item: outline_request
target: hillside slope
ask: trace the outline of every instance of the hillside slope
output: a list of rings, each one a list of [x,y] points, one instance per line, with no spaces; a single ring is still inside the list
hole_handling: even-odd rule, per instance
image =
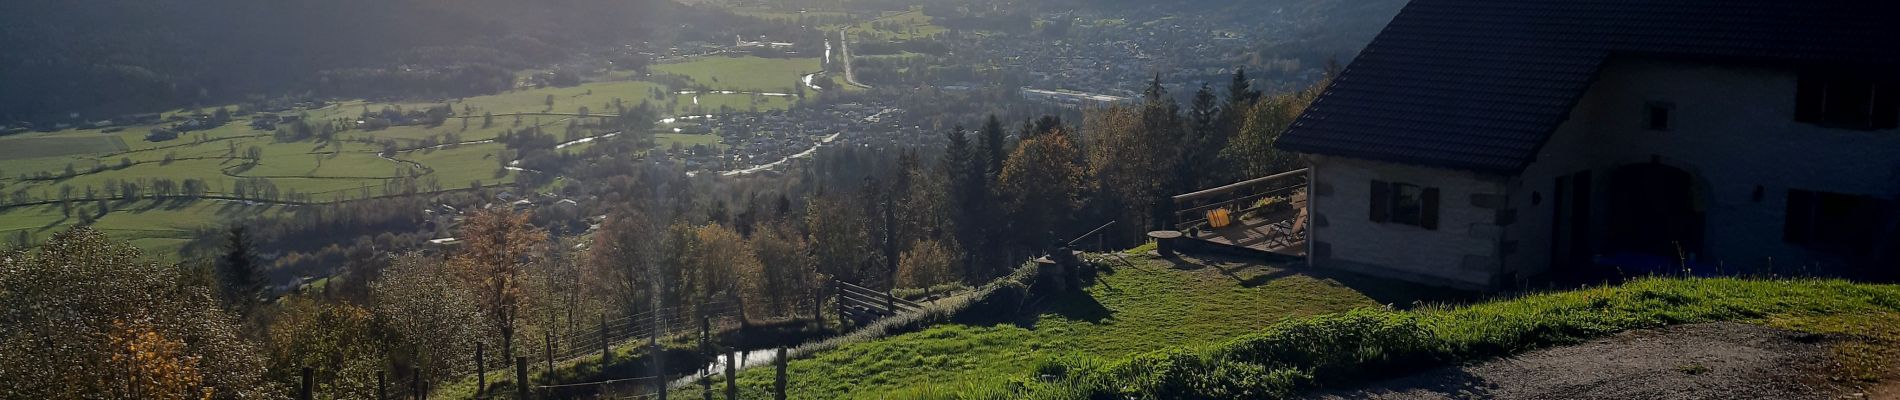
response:
[[[1442,297],[1448,293],[1414,285],[1342,275],[1301,271],[1277,264],[1261,264],[1221,258],[1167,259],[1130,255],[1131,264],[1108,262],[1086,287],[1052,293],[1043,286],[1015,313],[939,325],[918,332],[846,345],[791,361],[790,398],[906,398],[1007,384],[1062,360],[1092,357],[1118,358],[1179,346],[1210,344],[1259,331],[1287,319],[1389,304],[1407,305],[1422,297]],[[741,398],[769,398],[774,376],[770,367],[740,373]]]
[[[426,68],[489,66],[497,70],[517,68],[594,45],[636,43],[657,33],[660,22],[687,11],[668,0],[569,0],[547,1],[460,0],[286,0],[264,1],[222,0],[108,0],[90,1],[20,0],[0,2],[0,71],[0,93],[33,95],[0,97],[0,120],[45,120],[79,112],[82,118],[108,118],[121,113],[150,112],[158,105],[174,106],[235,100],[242,96],[313,88],[322,71],[355,68],[385,68],[403,65]]]

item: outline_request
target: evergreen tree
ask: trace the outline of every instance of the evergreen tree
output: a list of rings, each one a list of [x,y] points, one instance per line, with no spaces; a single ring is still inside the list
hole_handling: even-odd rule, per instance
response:
[[[1008,150],[1005,143],[1006,139],[1004,130],[999,119],[993,113],[987,120],[982,129],[982,134],[980,138],[982,149],[981,161],[984,168],[984,174],[986,181],[993,184],[1000,174],[1004,162],[1008,156]]]
[[[973,150],[962,126],[956,126],[947,136],[949,142],[939,166],[948,183],[948,194],[951,209],[952,231],[959,242],[971,246],[973,251],[980,242],[981,228],[986,224],[982,219],[984,194],[987,190],[982,174],[982,166]]]
[[[1158,146],[1148,150],[1161,153],[1164,169],[1172,171],[1181,171],[1188,154],[1183,153],[1190,144],[1178,104],[1161,84],[1157,73],[1146,94],[1146,102],[1141,106],[1140,117],[1142,134],[1151,137],[1151,142]],[[1156,197],[1186,192],[1191,184],[1181,176],[1192,176],[1177,174],[1177,178],[1168,180],[1161,188],[1165,193],[1155,193]],[[1156,207],[1159,211],[1164,205],[1157,201]]]
[[[255,255],[252,251],[252,241],[247,229],[240,225],[233,225],[227,229],[223,249],[224,254],[217,260],[216,268],[221,297],[228,308],[241,316],[247,315],[260,299],[264,284]]]
[[[1246,75],[1244,67],[1237,69],[1228,88],[1228,103],[1226,109],[1231,110],[1240,110],[1258,100],[1262,97],[1262,92],[1252,89],[1250,80]]]
[[[1252,89],[1250,80],[1246,75],[1244,68],[1239,68],[1235,73],[1227,89],[1228,93],[1225,105],[1221,107],[1215,122],[1215,136],[1207,141],[1207,145],[1214,146],[1216,154],[1226,152],[1226,148],[1231,146],[1248,118],[1247,114],[1263,97],[1262,92]],[[1215,182],[1223,182],[1234,181],[1246,178],[1238,172],[1244,167],[1232,162],[1233,157],[1214,157],[1211,161],[1210,174],[1208,178]]]
[[[1153,77],[1148,88],[1144,90],[1144,100],[1149,103],[1155,103],[1160,101],[1169,94],[1167,90],[1161,85],[1159,72],[1156,72]]]
[[[790,199],[784,193],[780,193],[775,201],[775,219],[782,219],[790,215],[792,205]]]
[[[1188,113],[1189,131],[1189,139],[1184,148],[1184,168],[1177,169],[1187,175],[1179,177],[1193,188],[1210,187],[1224,180],[1222,176],[1227,169],[1219,163],[1217,155],[1226,144],[1226,137],[1222,135],[1220,116],[1221,110],[1216,96],[1209,85],[1203,84],[1194,97]]]

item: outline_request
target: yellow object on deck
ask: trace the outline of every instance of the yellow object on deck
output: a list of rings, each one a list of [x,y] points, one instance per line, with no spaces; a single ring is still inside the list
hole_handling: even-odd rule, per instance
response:
[[[1207,212],[1207,217],[1210,227],[1217,229],[1227,227],[1231,222],[1231,211],[1225,208],[1218,208]]]

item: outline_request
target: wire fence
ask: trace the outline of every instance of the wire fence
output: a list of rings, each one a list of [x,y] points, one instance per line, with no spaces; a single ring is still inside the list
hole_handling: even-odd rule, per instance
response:
[[[596,328],[578,327],[571,334],[553,338],[556,348],[554,356],[557,360],[566,360],[610,350],[614,346],[642,339],[671,336],[695,332],[700,328],[698,319],[705,318],[716,328],[723,328],[735,324],[741,318],[742,310],[735,302],[718,302],[691,308],[672,307],[645,311],[600,321]]]

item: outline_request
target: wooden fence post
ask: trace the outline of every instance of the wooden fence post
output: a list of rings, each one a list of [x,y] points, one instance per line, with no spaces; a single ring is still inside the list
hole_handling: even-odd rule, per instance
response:
[[[666,400],[668,395],[667,387],[668,383],[665,377],[664,349],[658,344],[658,339],[664,329],[662,313],[663,310],[656,308],[652,313],[651,329],[649,337],[650,355],[652,361],[655,390],[659,400]]]
[[[301,370],[301,382],[298,399],[303,400],[313,400],[313,388],[314,382],[313,375],[313,371],[311,367],[303,367]]]
[[[477,341],[476,346],[476,373],[478,377],[477,396],[486,391],[486,369],[484,349],[484,345],[482,341]]]
[[[811,297],[814,301],[812,309],[813,317],[817,324],[818,329],[822,332],[825,328],[825,320],[822,315],[822,289],[815,287],[811,289]]]
[[[527,356],[517,356],[515,360],[517,399],[522,400],[529,400],[529,386],[527,370]]]
[[[652,362],[654,373],[654,389],[659,400],[666,400],[667,396],[668,383],[664,374],[664,362],[662,358],[663,350],[656,339],[650,339],[649,345],[653,361]]]
[[[422,370],[418,367],[412,367],[412,376],[411,395],[412,399],[423,399],[421,382]]]
[[[897,315],[895,305],[895,297],[891,290],[887,289],[885,294],[885,298],[887,317],[895,316]]]
[[[604,315],[600,323],[600,330],[601,352],[603,361],[602,366],[612,364],[612,358],[608,327]]]
[[[552,372],[554,368],[554,359],[553,350],[554,348],[552,332],[551,331],[545,331],[544,340],[545,347],[546,365],[547,371]]]
[[[775,395],[774,400],[787,400],[788,378],[788,371],[787,348],[780,346],[776,351],[775,365],[776,367],[776,375],[774,391]]]
[[[738,396],[736,382],[736,375],[738,359],[738,351],[734,348],[728,348],[726,354],[727,358],[725,364],[726,400],[737,400]]]
[[[379,370],[377,373],[377,391],[376,400],[387,400],[387,388],[386,386],[387,370]]]

